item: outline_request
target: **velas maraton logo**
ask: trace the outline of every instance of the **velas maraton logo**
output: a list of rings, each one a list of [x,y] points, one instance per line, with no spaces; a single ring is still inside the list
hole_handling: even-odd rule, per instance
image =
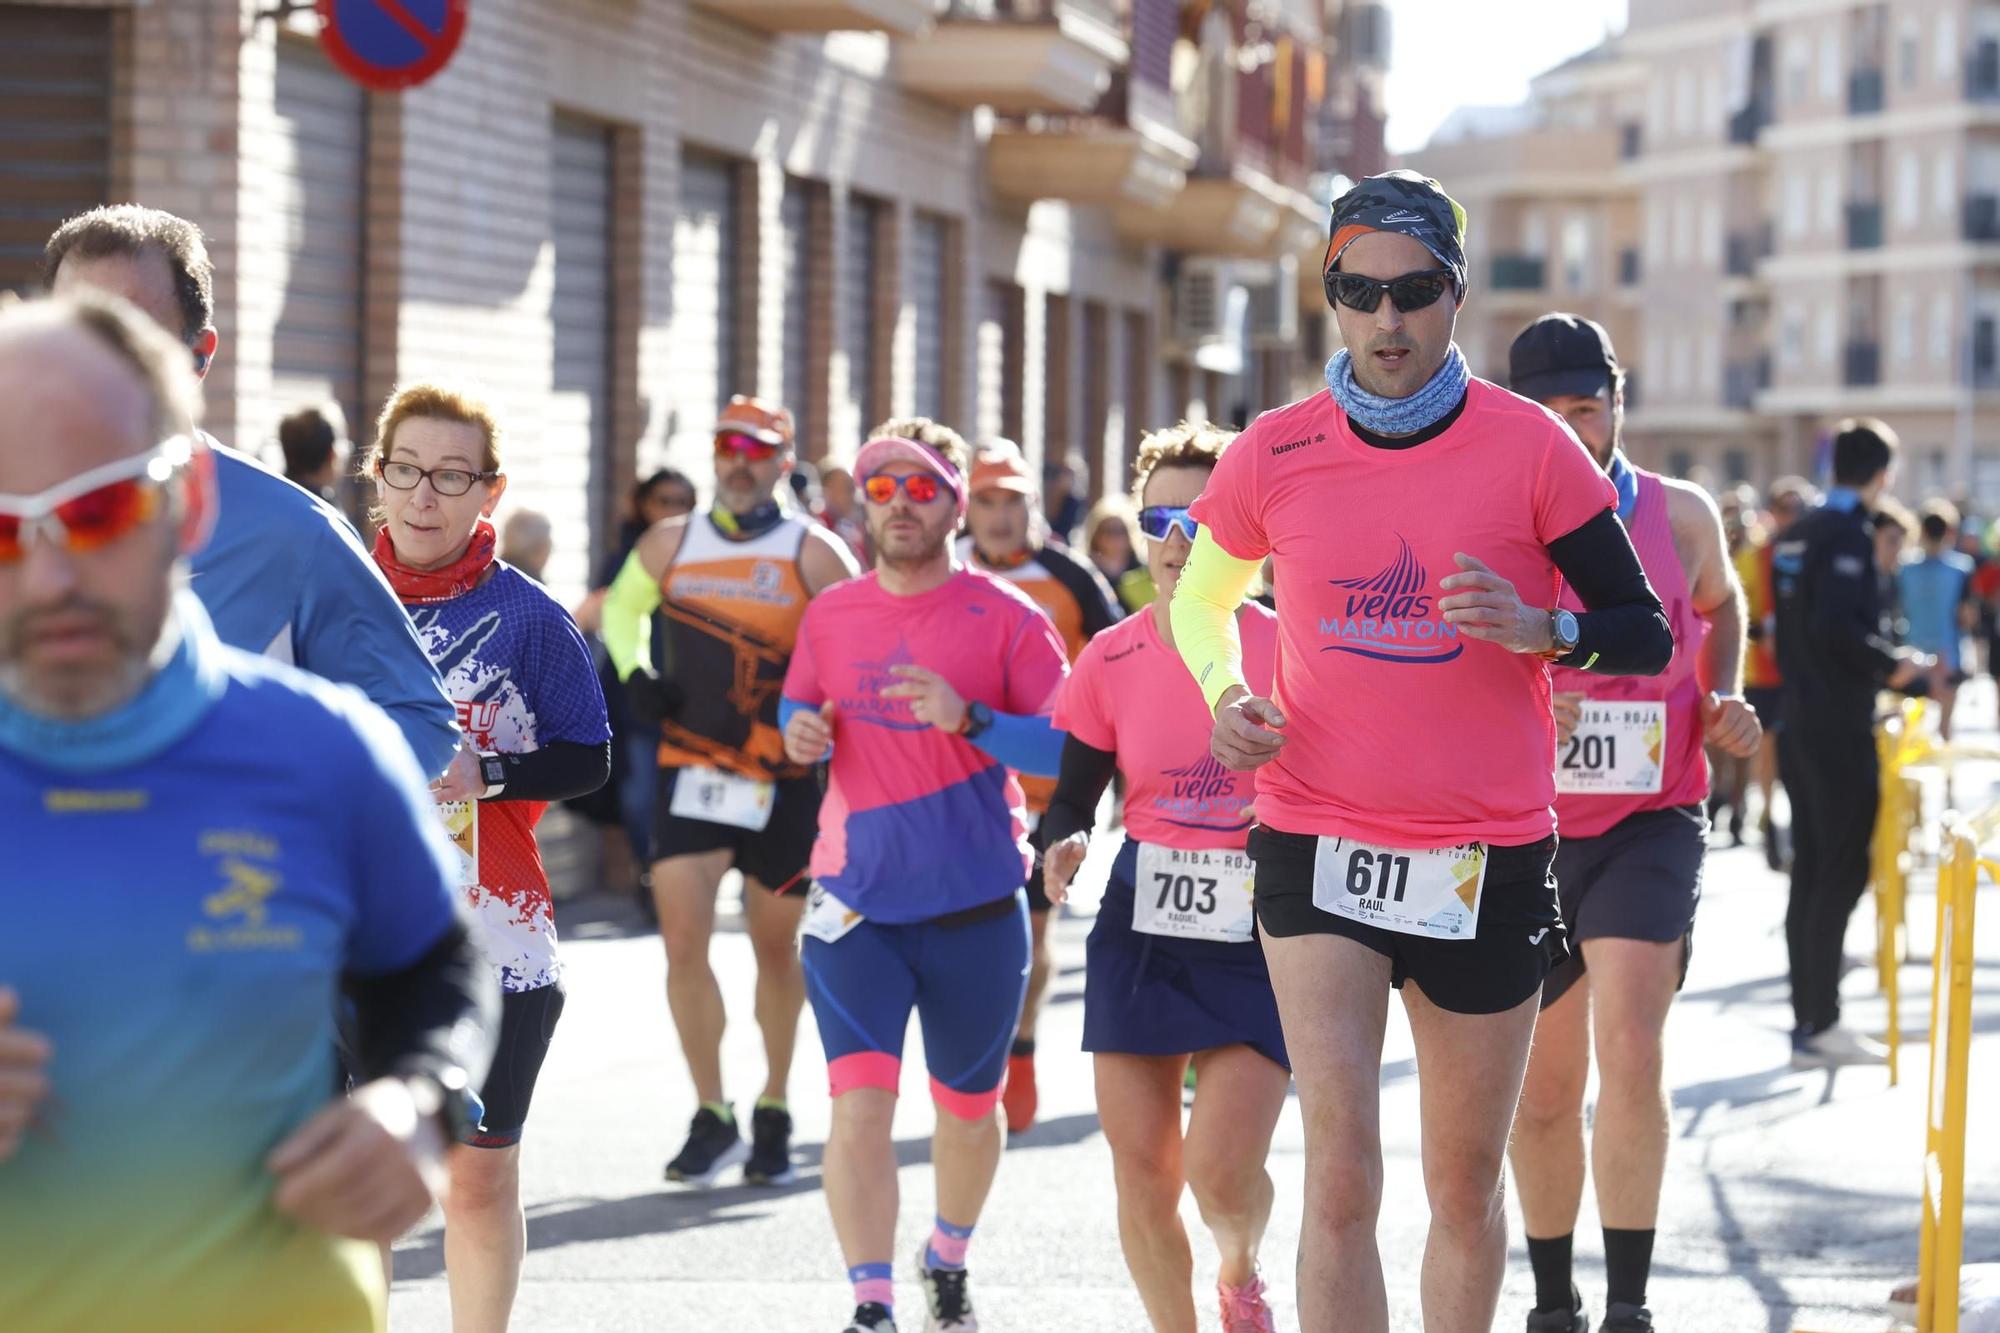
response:
[[[1437,609],[1437,598],[1428,592],[1428,572],[1399,533],[1398,552],[1385,568],[1363,577],[1327,581],[1339,591],[1339,614],[1320,616],[1319,633],[1330,641],[1321,649],[1390,662],[1438,665],[1455,659],[1464,651],[1456,627],[1444,621]]]

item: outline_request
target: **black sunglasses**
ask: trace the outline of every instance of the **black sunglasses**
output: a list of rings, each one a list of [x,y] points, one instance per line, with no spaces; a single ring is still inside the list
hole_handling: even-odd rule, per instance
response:
[[[1400,312],[1408,313],[1425,308],[1437,302],[1454,283],[1454,274],[1446,268],[1408,273],[1386,281],[1331,270],[1324,275],[1324,284],[1329,300],[1364,313],[1372,313],[1378,309],[1382,296],[1386,293]]]

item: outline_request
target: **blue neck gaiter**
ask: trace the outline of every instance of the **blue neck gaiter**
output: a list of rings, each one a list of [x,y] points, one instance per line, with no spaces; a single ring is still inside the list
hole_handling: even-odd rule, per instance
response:
[[[1616,490],[1618,499],[1617,513],[1620,521],[1629,523],[1636,506],[1638,483],[1636,474],[1624,458],[1621,449],[1614,452],[1608,471],[1608,475]]]
[[[104,715],[76,720],[54,719],[30,711],[0,693],[0,748],[52,769],[77,774],[102,772],[136,765],[159,755],[190,733],[226,688],[227,678],[221,662],[222,647],[203,608],[193,594],[184,590],[176,594],[171,614],[179,630],[179,646],[132,700]]]
[[[1467,362],[1454,342],[1441,366],[1424,386],[1405,398],[1380,397],[1362,388],[1354,378],[1350,352],[1344,348],[1335,354],[1326,366],[1325,377],[1335,400],[1353,422],[1377,434],[1393,436],[1414,434],[1438,422],[1454,409],[1466,393],[1470,378]]]

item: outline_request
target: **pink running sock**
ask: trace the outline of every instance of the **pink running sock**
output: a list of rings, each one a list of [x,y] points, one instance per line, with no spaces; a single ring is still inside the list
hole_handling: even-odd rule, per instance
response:
[[[950,1269],[963,1269],[973,1227],[958,1227],[937,1216],[926,1256],[926,1262],[931,1268]]]

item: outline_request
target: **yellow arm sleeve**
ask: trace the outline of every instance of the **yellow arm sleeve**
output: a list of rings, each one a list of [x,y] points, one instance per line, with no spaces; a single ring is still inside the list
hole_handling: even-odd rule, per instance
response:
[[[603,602],[601,617],[601,637],[620,680],[628,678],[639,668],[653,670],[650,617],[662,602],[660,584],[645,567],[636,548],[612,582]]]
[[[1236,558],[1218,544],[1205,526],[1198,533],[1172,599],[1170,615],[1176,648],[1199,686],[1212,714],[1218,700],[1232,686],[1248,687],[1243,675],[1241,638],[1234,614],[1257,577],[1262,561]]]

